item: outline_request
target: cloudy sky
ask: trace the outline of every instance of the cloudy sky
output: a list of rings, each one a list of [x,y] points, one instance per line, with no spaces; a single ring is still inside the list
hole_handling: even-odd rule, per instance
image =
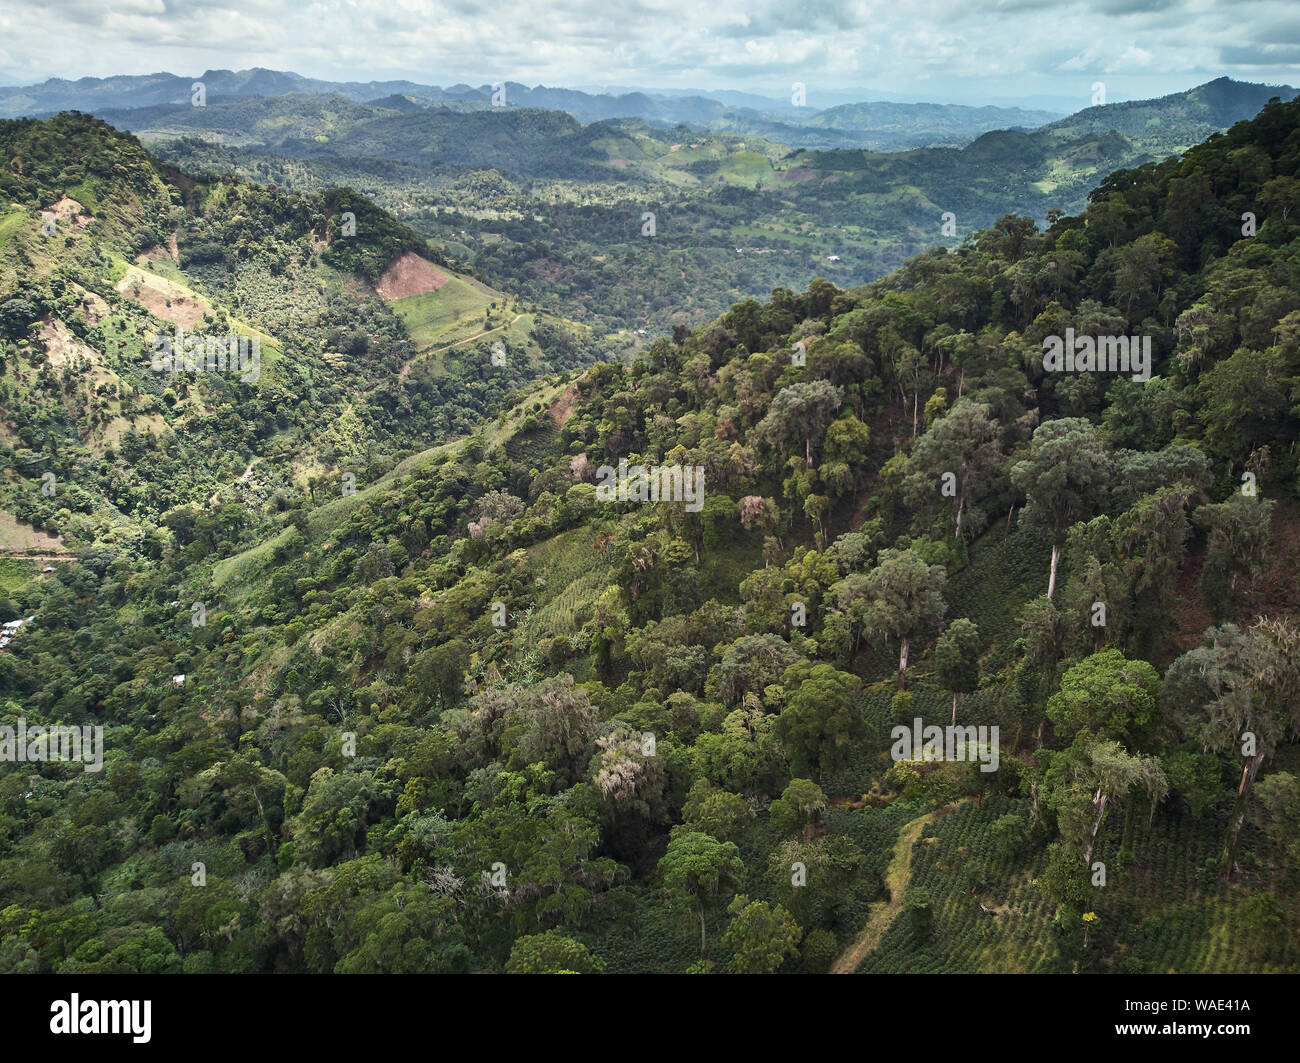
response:
[[[331,80],[409,79],[429,84],[484,83],[506,80],[545,85],[735,89],[788,98],[793,81],[807,85],[807,103],[816,107],[818,93],[864,90],[957,102],[1040,95],[1087,101],[1093,81],[1105,81],[1108,99],[1138,98],[1177,91],[1224,74],[1246,81],[1300,83],[1300,5],[1293,0],[721,0],[89,0],[6,0],[0,11],[0,81],[21,85],[46,79],[166,71],[190,77],[209,69],[273,68]]]

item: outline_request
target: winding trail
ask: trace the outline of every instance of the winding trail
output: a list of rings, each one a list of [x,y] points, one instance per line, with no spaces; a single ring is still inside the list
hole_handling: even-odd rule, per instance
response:
[[[414,363],[424,356],[451,349],[462,344],[466,344],[490,334],[511,327],[528,313],[519,313],[508,323],[485,330],[465,338],[442,346],[432,347],[418,353],[402,365],[398,374],[399,380],[407,377]]]
[[[241,483],[247,482],[251,477],[254,466],[264,459],[260,456],[256,456],[251,459],[246,468],[236,482]],[[221,492],[230,488],[230,483],[217,488],[208,499],[208,504],[213,506]]]
[[[913,848],[926,824],[954,810],[967,799],[939,808],[908,822],[902,827],[894,849],[894,853],[886,872],[886,883],[891,900],[879,901],[870,904],[868,921],[850,945],[832,965],[830,973],[837,974],[854,973],[865,957],[878,946],[886,931],[903,908],[903,899],[910,877]]]

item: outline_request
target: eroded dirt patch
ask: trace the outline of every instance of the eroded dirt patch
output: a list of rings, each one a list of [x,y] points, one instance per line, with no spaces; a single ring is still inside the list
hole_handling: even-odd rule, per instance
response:
[[[58,226],[74,225],[83,229],[92,219],[92,215],[80,202],[65,195],[65,196],[44,209],[54,214]]]
[[[76,368],[100,368],[103,359],[99,352],[83,344],[73,335],[64,322],[58,319],[53,319],[43,323],[39,335],[45,346],[46,358],[51,366],[57,368],[68,366]]]
[[[176,234],[172,233],[166,246],[159,244],[154,246],[143,252],[137,257],[137,261],[146,262],[152,262],[167,259],[179,264],[179,253]]]
[[[125,277],[117,284],[117,290],[139,302],[155,316],[188,329],[198,323],[211,308],[206,302],[185,293],[183,289],[162,277],[146,272],[135,267],[130,267]]]
[[[562,427],[573,412],[578,402],[578,393],[576,385],[570,385],[551,405],[548,411],[550,416],[557,427]]]
[[[439,289],[450,279],[448,274],[438,269],[426,260],[412,252],[407,252],[394,262],[380,279],[376,286],[377,293],[389,301]]]
[[[60,538],[18,520],[14,514],[0,510],[0,554],[7,556],[40,555],[41,558],[68,555],[72,554]]]
[[[817,172],[811,168],[807,167],[796,167],[779,174],[779,180],[784,184],[796,184],[807,181],[814,180],[817,176]]]
[[[110,314],[110,308],[107,302],[99,295],[74,282],[70,285],[82,295],[82,306],[88,322],[93,325],[98,323]]]

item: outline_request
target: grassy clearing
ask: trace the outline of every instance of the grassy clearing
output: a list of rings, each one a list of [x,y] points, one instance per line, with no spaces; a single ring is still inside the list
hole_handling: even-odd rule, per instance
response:
[[[28,212],[23,210],[6,213],[0,216],[0,249],[7,247],[15,234],[22,229],[30,219]]]
[[[464,279],[454,275],[443,285],[435,290],[395,300],[391,305],[402,318],[414,342],[422,348],[435,346],[455,339],[450,335],[460,326],[472,323],[482,326],[482,316],[490,303],[496,301],[493,297]],[[481,331],[481,327],[468,332]]]
[[[7,557],[0,557],[0,594],[9,595],[37,576],[40,572],[41,564],[37,562]]]

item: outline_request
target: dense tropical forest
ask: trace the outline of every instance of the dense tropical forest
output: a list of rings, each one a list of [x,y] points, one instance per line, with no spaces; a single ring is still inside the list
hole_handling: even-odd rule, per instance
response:
[[[1076,214],[1006,215],[861,287],[819,278],[672,328],[632,356],[598,316],[548,303],[445,250],[356,190],[276,187],[156,158],[134,136],[81,113],[0,122],[0,188],[0,533],[0,619],[16,629],[0,656],[0,726],[103,726],[102,770],[52,760],[0,763],[0,972],[1293,972],[1300,968],[1300,625],[1300,101],[1278,101],[1178,156],[1108,173]],[[258,341],[257,372],[157,371],[158,336]],[[1048,371],[1044,352],[1064,336],[1147,340],[1147,372]],[[611,468],[700,470],[702,497],[646,503],[607,491]],[[942,756],[924,727],[962,728]]]

